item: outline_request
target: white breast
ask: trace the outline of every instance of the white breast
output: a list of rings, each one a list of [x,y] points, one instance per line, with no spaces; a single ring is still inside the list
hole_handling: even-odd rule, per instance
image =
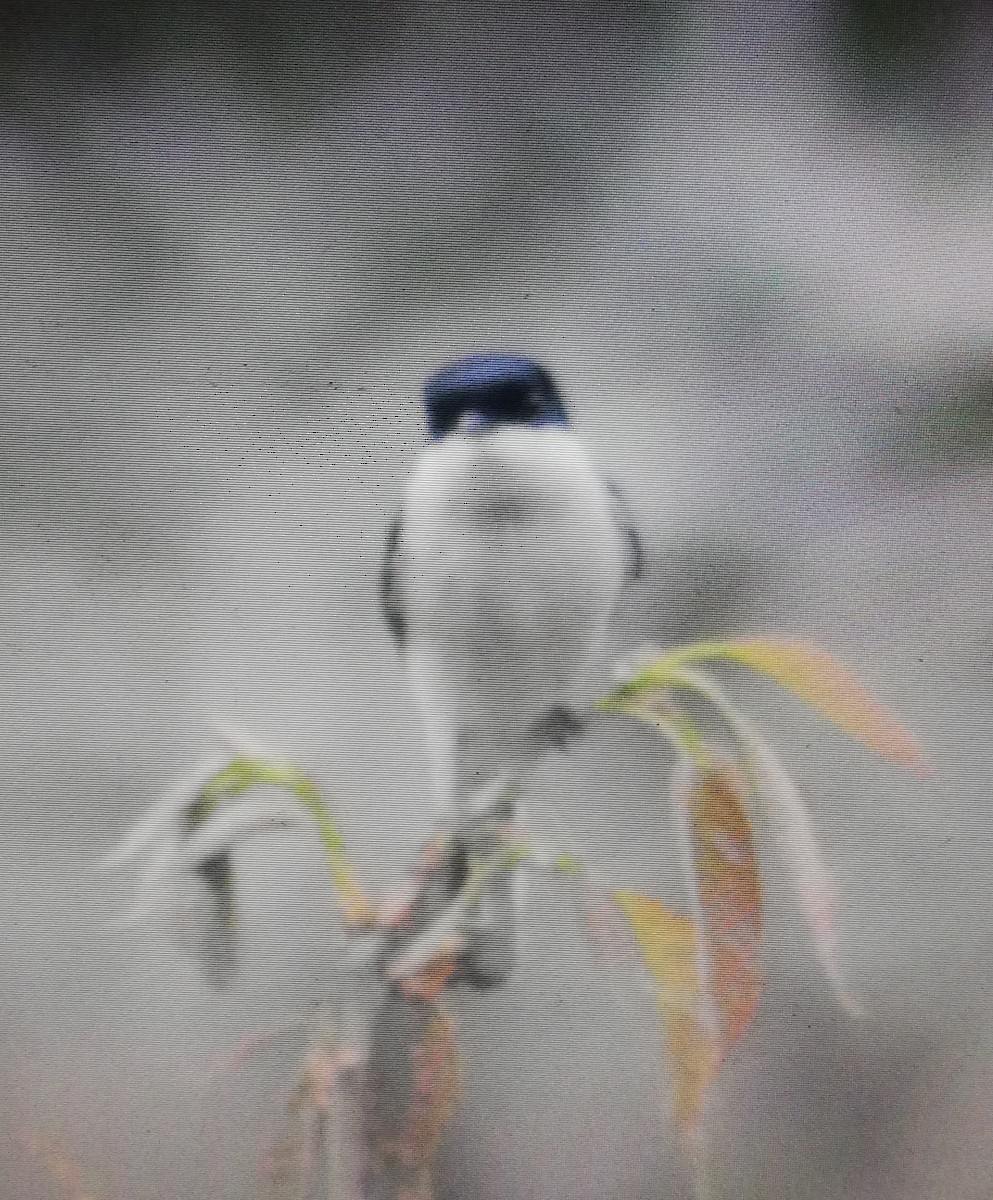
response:
[[[551,705],[568,703],[604,639],[608,621],[623,575],[623,548],[610,512],[610,499],[586,451],[570,432],[557,428],[537,430],[507,427],[479,436],[455,436],[427,448],[410,483],[404,519],[403,579],[408,625],[408,661],[435,755],[452,755],[455,739],[473,743],[479,752],[495,758]]]

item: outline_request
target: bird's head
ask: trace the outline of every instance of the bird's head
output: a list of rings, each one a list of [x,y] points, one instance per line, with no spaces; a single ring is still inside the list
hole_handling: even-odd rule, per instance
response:
[[[455,431],[472,433],[483,432],[498,425],[539,426],[568,425],[568,417],[554,382],[548,372],[538,364],[524,357],[505,354],[487,353],[464,358],[432,375],[425,385],[425,401],[431,438],[436,441]]]

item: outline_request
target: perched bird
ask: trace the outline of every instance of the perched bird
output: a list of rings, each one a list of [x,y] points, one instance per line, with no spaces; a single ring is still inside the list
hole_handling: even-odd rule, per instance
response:
[[[457,833],[451,894],[457,891],[473,857],[493,853],[492,820],[514,815],[507,784],[516,784],[539,753],[565,741],[582,725],[572,706],[590,667],[605,643],[611,611],[625,582],[641,573],[641,547],[616,487],[603,479],[573,430],[555,382],[544,368],[524,357],[492,353],[465,358],[431,376],[424,389],[430,439],[409,481],[403,511],[389,530],[381,582],[385,613],[403,654],[423,720],[438,796]],[[509,875],[488,883],[463,962],[463,977],[480,987],[505,979],[515,958],[515,899]]]
[[[524,357],[492,353],[468,357],[436,373],[426,382],[425,399],[430,439],[409,481],[403,512],[389,531],[381,582],[386,616],[401,647],[424,724],[441,805],[463,816],[477,810],[488,783],[519,767],[542,748],[564,741],[578,724],[570,705],[606,637],[610,615],[624,582],[641,572],[641,548],[616,487],[603,479],[573,429],[554,381],[544,368]]]

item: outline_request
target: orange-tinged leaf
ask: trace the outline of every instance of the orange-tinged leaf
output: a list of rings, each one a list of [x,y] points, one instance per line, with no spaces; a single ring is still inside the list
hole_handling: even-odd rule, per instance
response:
[[[617,891],[614,898],[629,924],[649,970],[658,985],[657,998],[667,1045],[672,1058],[674,1075],[674,1110],[680,1129],[691,1138],[699,1131],[709,1090],[719,1067],[720,1051],[698,961],[697,933],[691,919],[673,912],[660,902],[630,891]]]
[[[755,1015],[761,995],[762,892],[751,827],[745,808],[743,784],[735,771],[726,765],[715,764],[697,774],[685,803],[692,840],[698,898],[705,925],[705,939],[713,999],[723,1019],[724,1048],[731,1046],[743,1036]]]
[[[836,661],[825,651],[808,643],[767,638],[703,643],[674,652],[665,658],[671,666],[707,661],[729,661],[762,673],[791,692],[875,753],[926,777],[932,773],[918,744],[899,722],[873,695],[851,670]]]
[[[698,921],[674,913],[660,902],[629,891],[617,892],[614,898],[630,926],[646,964],[656,982],[667,1044],[674,1063],[676,1116],[681,1129],[691,1137],[699,1131],[708,1092],[727,1049],[742,1038],[754,1018],[761,995],[762,894],[742,781],[731,767],[710,759],[703,767],[690,758],[684,759],[674,785],[688,837],[687,848]]]
[[[861,1007],[847,989],[838,959],[837,925],[839,904],[835,882],[821,852],[810,815],[799,790],[775,752],[756,726],[737,709],[708,678],[683,669],[681,677],[715,706],[734,732],[744,757],[743,765],[750,792],[761,808],[794,888],[804,917],[813,935],[816,952],[841,1004],[850,1015],[860,1015]],[[684,806],[693,781],[687,782],[684,764],[681,792]]]
[[[443,942],[434,955],[413,974],[400,980],[400,989],[407,998],[425,1001],[434,1000],[439,996],[458,968],[464,945],[464,939],[458,936],[451,936]]]

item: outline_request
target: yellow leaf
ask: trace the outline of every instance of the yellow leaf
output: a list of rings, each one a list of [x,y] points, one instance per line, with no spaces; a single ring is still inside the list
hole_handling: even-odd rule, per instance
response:
[[[660,902],[630,891],[618,891],[613,898],[628,921],[649,970],[658,985],[657,998],[667,1045],[673,1062],[675,1115],[682,1133],[692,1137],[698,1132],[705,1108],[707,1094],[719,1067],[720,1053],[697,960],[697,936],[692,920],[673,912]]]
[[[697,643],[665,654],[646,667],[617,692],[631,698],[648,687],[669,686],[679,682],[679,668],[698,662],[715,661],[731,662],[759,672],[792,692],[819,713],[874,752],[925,777],[933,773],[915,740],[857,677],[851,670],[836,661],[825,651],[808,643],[768,638]]]
[[[745,808],[743,783],[732,767],[710,760],[703,767],[687,758],[685,775],[677,776],[676,795],[689,836],[687,847],[699,921],[672,912],[663,903],[629,891],[618,891],[613,898],[627,919],[648,969],[658,985],[658,997],[667,1044],[674,1063],[676,1116],[682,1130],[692,1136],[698,1131],[709,1089],[726,1050],[742,1038],[755,1016],[763,987],[760,956],[763,933],[762,894],[751,828]]]

